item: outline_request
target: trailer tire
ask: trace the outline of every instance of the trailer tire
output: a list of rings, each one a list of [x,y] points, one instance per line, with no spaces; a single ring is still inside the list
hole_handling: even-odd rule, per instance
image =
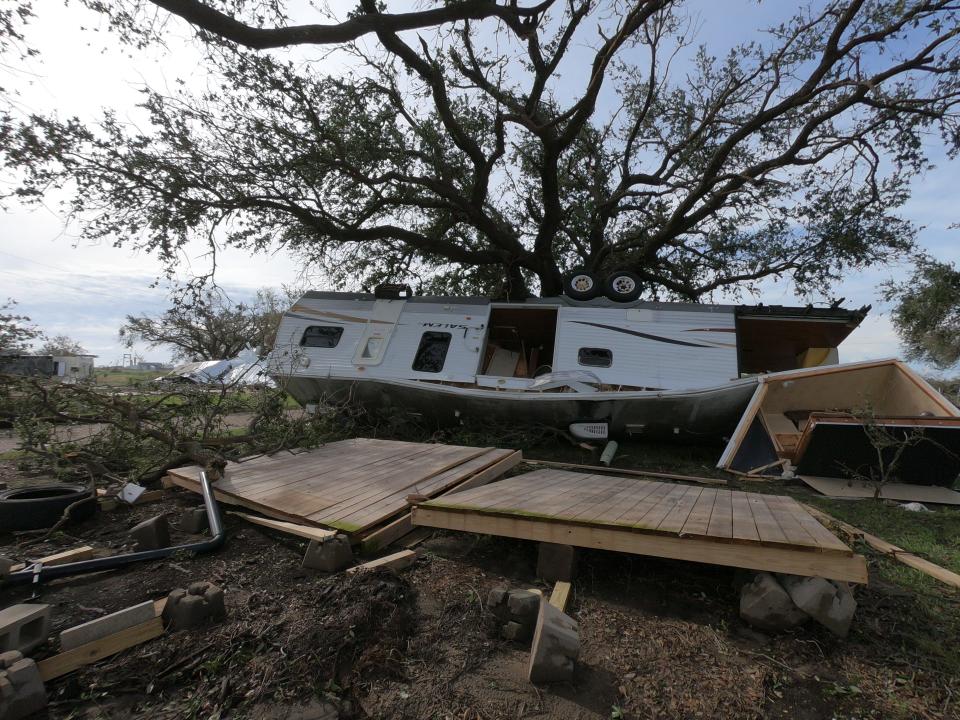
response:
[[[598,296],[601,292],[601,285],[596,275],[581,267],[576,267],[564,279],[563,286],[565,295],[575,300],[589,300]]]
[[[71,520],[78,521],[91,517],[97,509],[97,500],[87,487],[77,484],[56,483],[8,490],[0,492],[0,530],[7,531],[36,530],[51,527],[61,519],[66,508],[78,501],[86,500],[74,508],[70,514]]]
[[[604,284],[604,290],[606,297],[616,302],[631,302],[637,300],[642,292],[641,281],[640,277],[634,273],[626,270],[620,270],[612,273],[608,276]]]

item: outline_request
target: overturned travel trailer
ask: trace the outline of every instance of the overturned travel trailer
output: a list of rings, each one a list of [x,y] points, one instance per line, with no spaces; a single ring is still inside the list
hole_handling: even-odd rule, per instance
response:
[[[348,397],[369,408],[397,406],[447,424],[470,418],[538,423],[570,430],[576,437],[597,439],[628,434],[727,436],[732,432],[757,389],[757,374],[837,363],[837,346],[860,324],[868,309],[713,305],[633,301],[622,304],[603,298],[579,302],[566,297],[532,299],[521,303],[492,302],[485,298],[449,297],[378,297],[374,294],[308,292],[283,316],[269,370],[301,404]]]

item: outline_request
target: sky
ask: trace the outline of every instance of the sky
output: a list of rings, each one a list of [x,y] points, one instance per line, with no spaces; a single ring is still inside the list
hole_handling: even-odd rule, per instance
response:
[[[77,226],[69,224],[57,205],[58,197],[51,197],[43,208],[25,208],[10,204],[0,214],[0,303],[8,297],[18,301],[17,311],[30,317],[47,335],[68,334],[97,356],[97,365],[118,365],[129,350],[120,341],[116,332],[127,314],[159,314],[166,306],[165,284],[156,282],[163,269],[155,257],[108,244],[94,245],[78,239]],[[35,9],[37,17],[28,28],[29,43],[39,50],[39,57],[1,68],[3,85],[16,88],[23,108],[95,120],[104,108],[114,109],[120,117],[137,122],[138,88],[146,84],[163,87],[182,77],[193,87],[203,87],[202,58],[185,31],[178,31],[176,20],[166,49],[139,50],[123,46],[104,29],[102,19],[72,2],[65,7],[59,0],[42,0]],[[902,214],[921,227],[920,245],[941,260],[960,261],[960,231],[948,227],[960,219],[956,204],[956,189],[960,183],[960,163],[938,158],[937,167],[920,178]],[[910,268],[906,261],[898,266],[879,269],[847,278],[834,292],[850,308],[872,303],[874,310],[840,348],[842,362],[902,355],[899,343],[877,288],[885,279],[903,279]],[[302,283],[300,263],[282,250],[256,256],[234,249],[223,249],[217,256],[217,280],[234,301],[250,299],[258,288]],[[700,0],[690,3],[699,26],[698,40],[718,54],[761,26],[775,20],[783,4],[732,0],[719,3]],[[181,279],[208,271],[207,245],[200,241],[185,251],[179,270]],[[767,281],[757,300],[769,304],[797,304],[789,282]],[[167,361],[168,349],[136,346],[131,350],[146,360]],[[324,70],[337,72],[337,62],[326,59]]]

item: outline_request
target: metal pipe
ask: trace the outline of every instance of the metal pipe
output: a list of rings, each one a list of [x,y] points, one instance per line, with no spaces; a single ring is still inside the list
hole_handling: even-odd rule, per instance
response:
[[[177,552],[186,551],[201,553],[216,550],[224,544],[225,538],[219,507],[215,499],[212,485],[205,471],[200,472],[200,484],[210,529],[210,537],[200,542],[75,562],[52,566],[43,566],[39,564],[29,565],[23,570],[11,573],[2,584],[14,584],[28,582],[38,583],[56,578],[85,573],[102,571],[121,567],[138,562],[165,558]]]

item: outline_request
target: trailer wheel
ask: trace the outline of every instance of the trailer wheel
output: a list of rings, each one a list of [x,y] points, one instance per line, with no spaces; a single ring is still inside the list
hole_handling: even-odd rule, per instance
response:
[[[97,500],[84,485],[75,484],[59,483],[0,491],[0,529],[8,531],[41,529],[51,527],[61,519],[66,508],[78,501],[87,500],[73,509],[70,514],[71,520],[78,521],[91,517],[97,509]]]
[[[589,300],[599,295],[601,291],[600,283],[595,275],[580,267],[573,269],[566,277],[563,284],[565,294],[572,299],[577,300]]]
[[[642,290],[640,277],[634,273],[626,270],[612,272],[605,281],[605,293],[608,298],[617,302],[630,302],[639,298]]]

